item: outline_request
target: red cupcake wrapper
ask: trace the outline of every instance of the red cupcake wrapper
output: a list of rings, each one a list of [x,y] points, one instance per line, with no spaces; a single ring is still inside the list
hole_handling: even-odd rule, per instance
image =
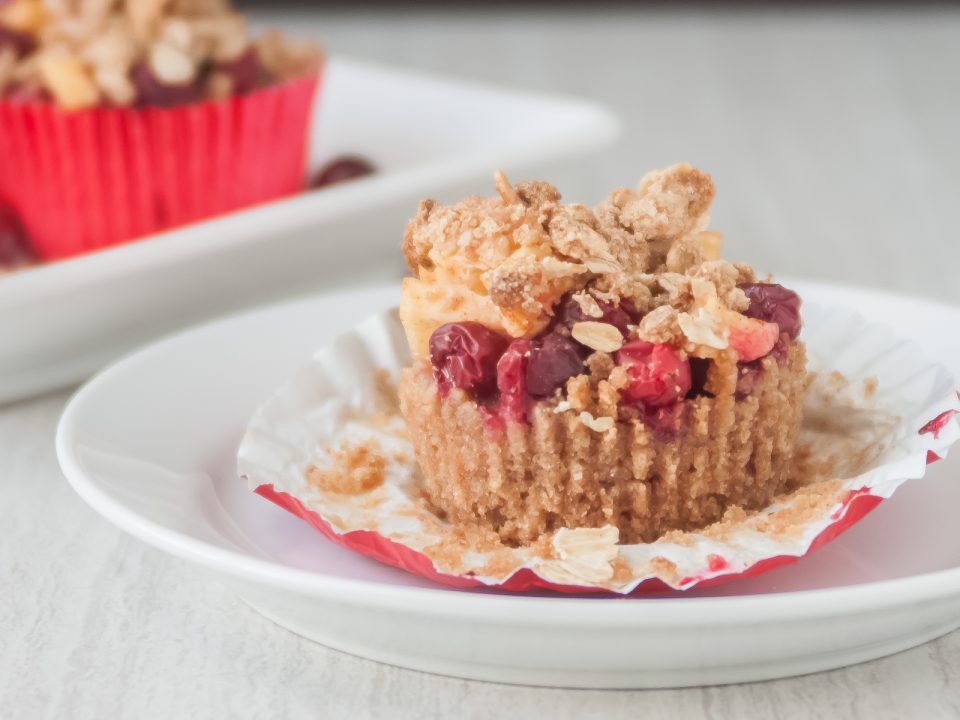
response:
[[[100,108],[70,112],[46,103],[0,102],[0,198],[18,213],[40,257],[50,260],[91,251],[301,191],[304,184],[311,112],[321,76],[314,74],[223,101],[210,101],[170,108]]]
[[[256,493],[305,521],[329,540],[343,547],[388,565],[394,566],[442,585],[461,589],[484,588],[510,592],[551,591],[567,594],[618,594],[610,590],[593,586],[564,585],[546,580],[528,568],[522,568],[501,583],[491,585],[469,575],[450,575],[438,571],[430,558],[415,549],[389,539],[374,531],[360,530],[339,534],[319,514],[309,509],[297,498],[285,492],[278,491],[271,485],[262,485],[255,489]],[[797,561],[836,538],[873,510],[884,498],[869,494],[865,489],[864,493],[851,495],[834,515],[835,521],[816,537],[804,555],[780,555],[766,558],[740,571],[730,569],[722,558],[718,558],[716,569],[705,577],[687,577],[680,580],[679,586],[705,588],[738,579],[753,577]],[[625,596],[637,596],[667,592],[675,589],[659,578],[651,577],[640,582]]]

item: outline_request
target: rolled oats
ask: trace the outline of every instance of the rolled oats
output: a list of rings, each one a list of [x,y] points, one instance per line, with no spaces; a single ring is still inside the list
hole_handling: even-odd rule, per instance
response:
[[[598,417],[595,418],[589,411],[582,411],[579,416],[580,420],[585,426],[594,431],[600,433],[604,433],[610,430],[615,426],[615,422],[614,418],[608,416]]]
[[[574,324],[571,329],[571,334],[573,338],[586,347],[603,352],[614,352],[623,346],[623,337],[620,331],[615,326],[605,323],[593,321],[585,321]]]

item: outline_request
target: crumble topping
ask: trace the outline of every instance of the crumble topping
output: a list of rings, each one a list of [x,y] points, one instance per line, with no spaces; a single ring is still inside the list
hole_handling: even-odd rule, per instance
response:
[[[323,55],[316,44],[288,39],[273,31],[253,40],[247,37],[245,17],[231,9],[228,0],[12,0],[0,3],[0,95],[23,101],[53,100],[66,109],[83,109],[106,103],[117,106],[178,104],[208,97],[218,99],[311,72],[317,68]]]
[[[710,176],[683,163],[647,174],[635,190],[619,188],[593,210],[581,204],[562,204],[558,190],[545,182],[511,183],[501,171],[495,175],[496,197],[470,197],[450,207],[425,199],[406,229],[402,248],[413,277],[405,279],[400,314],[414,354],[425,356],[430,333],[447,322],[475,321],[510,337],[531,337],[547,327],[559,298],[570,292],[588,317],[601,318],[599,303],[629,301],[642,314],[666,305],[685,313],[694,305],[692,279],[715,284],[718,303],[736,312],[749,304],[737,285],[753,272],[720,259],[721,234],[706,230],[715,189]],[[682,332],[674,325],[671,338],[681,341]]]
[[[379,446],[374,440],[370,439],[358,445],[345,445],[339,449],[327,450],[331,466],[323,468],[310,464],[305,473],[306,480],[311,486],[326,492],[353,495],[365,493],[383,484],[388,460],[381,452]]]
[[[644,316],[637,327],[637,334],[640,339],[655,343],[670,343],[682,333],[679,322],[679,312],[670,305],[661,305]]]

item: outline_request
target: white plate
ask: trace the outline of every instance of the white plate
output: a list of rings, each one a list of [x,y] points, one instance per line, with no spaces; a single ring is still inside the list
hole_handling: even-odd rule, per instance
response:
[[[447,589],[335,547],[293,516],[250,493],[236,476],[234,455],[250,412],[324,341],[396,300],[398,288],[391,286],[325,296],[277,306],[207,325],[148,347],[103,372],[80,391],[64,412],[56,445],[63,470],[78,493],[111,522],[151,544],[211,570],[263,614],[295,632],[341,650],[411,668],[484,680],[579,687],[650,687],[750,681],[816,671],[870,659],[911,647],[960,626],[960,544],[956,539],[955,509],[960,503],[960,453],[932,466],[925,479],[911,482],[841,538],[797,564],[715,588],[654,598],[628,599],[515,596]],[[789,282],[811,301],[851,306],[917,340],[931,356],[960,370],[960,337],[941,330],[960,324],[960,308],[874,292]]]
[[[366,179],[305,194],[147,238],[138,242],[0,277],[0,403],[79,380],[119,354],[174,329],[230,311],[325,288],[364,276],[385,278],[398,273],[401,230],[423,196],[432,195],[449,200],[492,189],[492,172],[499,166],[519,177],[559,177],[561,189],[572,158],[583,156],[615,140],[619,123],[605,110],[585,102],[524,94],[436,78],[336,57],[330,61],[320,93],[311,146],[311,169],[342,153],[358,153],[375,161],[381,172]]]

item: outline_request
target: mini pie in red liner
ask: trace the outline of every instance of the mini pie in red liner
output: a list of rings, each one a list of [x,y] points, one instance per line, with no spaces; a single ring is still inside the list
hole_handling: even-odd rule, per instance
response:
[[[48,103],[19,103],[0,101],[0,155],[10,161],[0,163],[0,193],[22,219],[39,256],[50,261],[95,250],[302,191],[305,177],[309,123],[320,76],[315,73],[246,94],[217,101],[209,100],[171,108],[95,108],[68,112]],[[282,141],[277,141],[275,127],[286,128]]]
[[[690,588],[755,575],[801,557],[840,534],[909,479],[922,478],[928,461],[944,456],[960,432],[952,416],[960,405],[949,372],[926,359],[914,344],[897,339],[886,327],[868,323],[851,311],[806,302],[803,316],[811,373],[797,467],[807,474],[799,488],[758,511],[729,510],[721,521],[699,530],[668,533],[653,541],[619,546],[616,527],[560,529],[530,544],[512,548],[490,533],[465,531],[438,518],[423,500],[419,473],[392,388],[410,359],[403,331],[394,312],[376,316],[332,343],[271,397],[252,418],[239,451],[238,470],[255,491],[307,521],[328,538],[359,553],[450,586],[492,588],[509,591],[609,592],[624,595]]]
[[[20,220],[39,259],[54,260],[96,250],[298,192],[304,187],[311,114],[324,63],[322,50],[314,44],[269,32],[250,38],[244,17],[225,2],[166,1],[56,2],[45,0],[6,0],[0,3],[0,199]]]
[[[807,309],[801,321],[799,295],[720,257],[721,235],[707,229],[715,188],[711,176],[684,163],[646,174],[635,190],[620,187],[594,208],[562,202],[558,190],[545,182],[511,183],[497,172],[493,197],[469,197],[450,207],[425,199],[406,229],[402,248],[412,275],[402,285],[398,318],[382,315],[339,340],[256,414],[240,453],[240,469],[256,491],[289,509],[337,542],[442,582],[508,589],[604,590],[623,594],[694,585],[759,572],[803,554],[834,537],[946,449],[958,433],[942,401],[954,384],[944,372],[879,328],[840,310]]]

